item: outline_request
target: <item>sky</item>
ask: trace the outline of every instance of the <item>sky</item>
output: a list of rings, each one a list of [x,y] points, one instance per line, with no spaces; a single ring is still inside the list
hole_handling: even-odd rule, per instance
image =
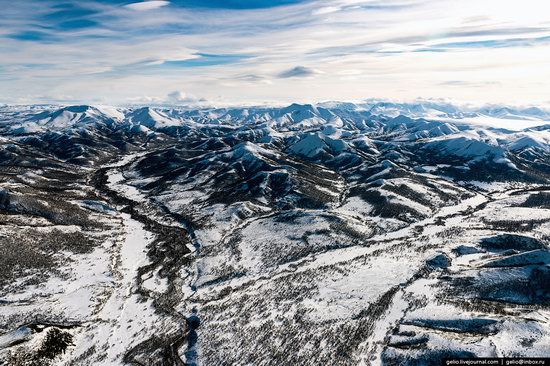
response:
[[[121,105],[126,104],[277,104],[375,98],[402,100],[421,98],[450,99],[460,101],[517,104],[548,104],[550,100],[550,0],[168,0],[142,1],[98,0],[0,0],[0,103],[16,104],[49,103],[71,104],[78,103]]]

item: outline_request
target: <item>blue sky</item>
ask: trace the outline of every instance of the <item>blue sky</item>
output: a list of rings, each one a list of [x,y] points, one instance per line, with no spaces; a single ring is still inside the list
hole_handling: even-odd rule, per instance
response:
[[[243,104],[305,102],[328,100],[358,100],[371,97],[408,100],[420,97],[448,98],[466,101],[517,103],[548,103],[550,92],[550,4],[545,0],[276,0],[175,0],[137,1],[99,0],[64,1],[60,0],[27,0],[23,1],[4,1],[0,18],[0,103],[93,103],[97,104],[158,103],[183,104]]]

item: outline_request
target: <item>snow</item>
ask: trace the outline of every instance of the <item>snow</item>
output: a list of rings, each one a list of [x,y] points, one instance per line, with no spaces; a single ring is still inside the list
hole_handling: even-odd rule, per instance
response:
[[[516,139],[511,142],[508,146],[512,151],[521,150],[527,148],[538,148],[546,151],[550,150],[550,131],[527,131],[520,133],[516,134]]]
[[[120,109],[115,107],[103,105],[97,105],[99,106],[95,106],[101,113],[111,118],[116,119],[122,121],[125,117],[125,116],[124,112]]]
[[[476,132],[462,132],[464,133],[454,134],[440,138],[433,139],[426,145],[432,148],[436,147],[448,153],[451,153],[459,156],[481,158],[489,154],[499,157],[504,154],[504,150],[489,140],[483,140]]]
[[[158,270],[154,275],[153,275],[146,279],[142,282],[142,286],[146,289],[150,291],[156,292],[163,293],[167,291],[169,287],[168,279],[160,277]]]
[[[357,216],[358,215],[364,217],[368,217],[373,208],[372,206],[364,201],[358,197],[349,197],[344,204],[335,210],[337,212],[353,216]]]
[[[276,158],[279,156],[270,151],[250,142],[245,142],[238,145],[233,149],[232,156],[234,159],[253,160],[255,159],[255,156],[264,156],[272,158]]]
[[[163,322],[161,318],[156,312],[150,300],[144,301],[140,295],[136,293],[136,276],[138,268],[148,263],[147,252],[147,246],[152,240],[151,234],[145,231],[142,224],[134,220],[127,214],[122,214],[125,230],[125,236],[115,260],[115,265],[117,269],[114,286],[110,295],[102,307],[97,316],[100,321],[86,333],[93,333],[97,339],[109,345],[107,359],[97,362],[98,365],[105,365],[122,364],[122,359],[127,349],[140,342],[145,332],[150,332],[156,325],[160,326]]]
[[[141,202],[145,200],[145,196],[140,190],[133,186],[126,184],[120,184],[126,181],[126,179],[120,171],[117,172],[111,171],[108,176],[108,184],[110,188],[120,193],[125,197],[137,202]]]
[[[319,135],[315,134],[309,134],[291,147],[290,150],[296,154],[306,156],[312,158],[323,152],[326,147],[326,145]]]
[[[145,231],[142,224],[135,220],[131,219],[130,215],[126,214],[122,214],[126,230],[126,237],[123,245],[120,251],[120,268],[123,273],[123,281],[127,283],[128,285],[134,281],[134,278],[138,268],[148,261],[146,254],[148,242],[151,242],[151,235]]]
[[[523,222],[534,220],[550,220],[550,209],[538,209],[523,207],[502,207],[497,210],[493,210],[487,213],[486,218],[489,222],[502,221],[506,221],[517,222],[519,226]]]

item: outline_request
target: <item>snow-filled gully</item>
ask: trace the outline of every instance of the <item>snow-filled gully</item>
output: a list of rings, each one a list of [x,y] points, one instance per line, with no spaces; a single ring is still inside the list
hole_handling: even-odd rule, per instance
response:
[[[117,291],[111,295],[102,312],[113,321],[118,320],[117,327],[107,337],[112,345],[107,362],[135,361],[147,341],[139,344],[129,344],[133,340],[144,338],[143,329],[148,330],[154,338],[159,336],[152,331],[163,320],[155,314],[160,311],[168,314],[177,329],[160,329],[156,330],[169,333],[162,336],[166,341],[163,352],[163,360],[169,364],[180,365],[198,365],[198,360],[194,351],[198,336],[197,331],[200,321],[197,314],[186,316],[178,312],[174,307],[159,300],[165,295],[178,297],[176,303],[181,299],[180,281],[178,274],[180,266],[174,265],[171,257],[180,258],[180,262],[189,261],[190,250],[184,243],[193,238],[190,230],[158,223],[148,215],[140,213],[137,208],[140,199],[144,199],[136,189],[127,190],[126,185],[122,184],[123,179],[118,169],[130,163],[141,155],[135,155],[118,163],[101,168],[93,175],[92,182],[100,194],[117,206],[121,212],[126,233],[124,242],[120,248],[117,266],[121,271],[121,283]],[[161,271],[168,274],[166,280],[169,282],[159,289],[145,284]],[[180,350],[186,342],[188,349],[184,354],[188,360],[181,360]],[[142,326],[136,334],[129,334],[133,328]],[[147,304],[138,308],[143,303]]]

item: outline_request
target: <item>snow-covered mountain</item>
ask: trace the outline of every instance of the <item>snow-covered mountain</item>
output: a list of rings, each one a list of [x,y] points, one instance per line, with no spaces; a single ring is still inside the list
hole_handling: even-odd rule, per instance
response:
[[[439,364],[442,358],[458,356],[540,356],[549,354],[550,278],[549,261],[550,215],[550,112],[538,107],[515,108],[502,106],[464,107],[442,102],[395,103],[368,100],[360,103],[330,102],[282,107],[211,108],[71,106],[0,106],[0,280],[0,361],[9,364],[111,365],[122,364],[202,365]]]

